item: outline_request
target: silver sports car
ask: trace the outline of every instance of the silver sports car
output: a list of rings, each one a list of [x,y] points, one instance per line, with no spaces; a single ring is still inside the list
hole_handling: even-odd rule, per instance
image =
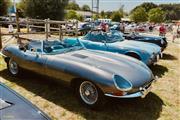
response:
[[[54,41],[32,41],[23,46],[19,47],[18,45],[8,45],[2,50],[2,54],[7,64],[7,67],[11,75],[16,76],[20,75],[24,69],[30,70],[38,73],[44,75],[60,80],[69,85],[75,90],[77,96],[81,102],[85,105],[90,108],[96,108],[104,103],[106,96],[110,97],[123,98],[145,97],[145,96],[149,91],[151,87],[152,82],[154,81],[154,77],[150,69],[143,63],[131,57],[126,56],[118,54],[99,51],[88,50],[84,48],[80,41],[76,40],[78,41],[74,44],[70,44],[62,42],[64,41],[52,40]]]

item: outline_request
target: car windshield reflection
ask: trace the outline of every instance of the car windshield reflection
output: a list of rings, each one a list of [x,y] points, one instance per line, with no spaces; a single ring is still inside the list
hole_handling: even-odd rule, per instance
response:
[[[67,43],[60,41],[56,40],[58,41],[43,41],[43,51],[48,54],[58,54],[68,52],[77,50],[82,49],[83,49],[83,48],[79,41],[77,40],[78,41],[72,44],[73,43]]]
[[[111,31],[107,32],[99,31],[92,31],[90,32],[83,37],[84,40],[89,40],[95,42],[101,42],[106,41],[107,43],[111,43],[119,41],[123,41],[124,39],[121,33],[117,31]]]

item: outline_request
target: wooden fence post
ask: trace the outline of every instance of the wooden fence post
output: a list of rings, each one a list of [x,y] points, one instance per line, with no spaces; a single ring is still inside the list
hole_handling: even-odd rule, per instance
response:
[[[18,32],[19,33],[20,33],[20,29],[19,18],[19,11],[17,9],[16,14],[16,21],[17,33],[17,43],[20,44],[21,44],[21,40],[20,40]]]
[[[2,41],[1,28],[1,24],[0,26],[0,51],[2,48]]]
[[[29,19],[27,17],[26,21],[27,21],[26,27],[27,29],[27,33],[29,33],[30,29],[29,23]]]
[[[46,40],[48,40],[48,19],[45,19],[45,28],[46,36]]]
[[[59,40],[60,40],[64,39],[62,37],[62,29],[60,23],[59,26]]]

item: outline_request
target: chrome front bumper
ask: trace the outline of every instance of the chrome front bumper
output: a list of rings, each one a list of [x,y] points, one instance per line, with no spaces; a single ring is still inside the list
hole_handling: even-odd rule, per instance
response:
[[[152,83],[153,83],[157,80],[153,80],[151,83],[151,84],[147,89],[144,87],[140,87],[138,92],[133,93],[131,94],[127,94],[122,96],[118,96],[111,94],[107,93],[109,94],[105,94],[105,96],[117,98],[134,98],[138,97],[145,98],[147,94],[151,91],[152,87]]]

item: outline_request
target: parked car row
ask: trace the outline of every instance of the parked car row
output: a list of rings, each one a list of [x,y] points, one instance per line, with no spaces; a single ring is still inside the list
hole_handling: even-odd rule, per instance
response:
[[[7,68],[9,72],[12,76],[17,77],[23,74],[23,70],[29,70],[40,74],[46,76],[59,80],[65,83],[75,91],[75,94],[80,102],[88,108],[97,109],[104,105],[107,97],[124,98],[131,98],[140,97],[144,98],[148,94],[151,89],[152,85],[156,80],[152,72],[148,66],[155,64],[159,59],[163,57],[162,53],[167,44],[166,40],[164,38],[152,36],[143,36],[136,34],[134,34],[143,38],[130,38],[127,39],[128,35],[115,30],[111,30],[107,32],[100,30],[91,30],[84,36],[77,38],[66,38],[62,41],[60,40],[32,40],[24,45],[9,45],[3,48],[1,55],[5,58],[4,59],[7,64]],[[13,101],[9,100],[9,104]],[[0,108],[0,112],[2,111]]]

